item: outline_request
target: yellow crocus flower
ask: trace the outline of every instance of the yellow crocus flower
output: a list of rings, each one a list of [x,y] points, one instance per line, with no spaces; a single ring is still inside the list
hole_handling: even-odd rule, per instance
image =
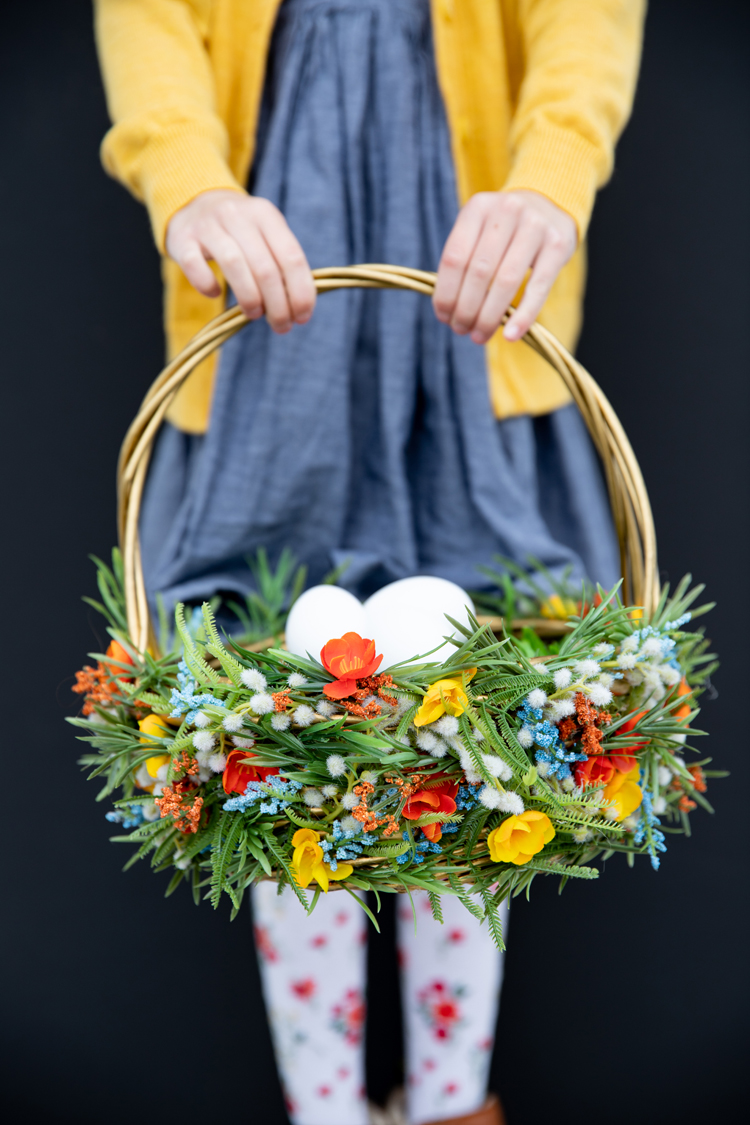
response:
[[[545,601],[541,603],[540,610],[541,616],[548,619],[558,619],[567,620],[568,617],[577,614],[578,608],[575,602],[569,598],[564,598],[558,594],[552,594]]]
[[[140,742],[146,744],[152,743],[156,739],[161,739],[165,737],[170,736],[172,732],[167,724],[166,717],[151,713],[137,723],[141,732]]]
[[[316,881],[325,893],[329,892],[329,880],[341,881],[350,876],[354,869],[352,865],[339,862],[335,871],[325,862],[324,853],[318,842],[322,834],[311,829],[298,829],[291,840],[295,850],[292,859],[292,865],[297,883],[301,888],[306,888],[312,880]]]
[[[494,862],[508,862],[519,866],[527,862],[557,835],[547,814],[534,810],[527,810],[521,814],[508,817],[495,829],[488,834],[487,842],[491,857]]]
[[[438,680],[430,686],[413,721],[417,727],[433,723],[445,713],[457,716],[461,715],[466,709],[469,703],[465,685],[476,673],[477,669],[473,668],[464,672],[462,678],[454,677]]]

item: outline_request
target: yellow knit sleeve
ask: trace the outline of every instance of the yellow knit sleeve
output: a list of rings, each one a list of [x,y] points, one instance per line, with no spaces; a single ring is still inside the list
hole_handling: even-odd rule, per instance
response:
[[[526,188],[542,193],[575,218],[581,240],[586,233],[597,189],[608,180],[613,167],[614,146],[630,114],[639,64],[646,0],[518,0],[518,15],[524,56],[523,75],[510,135],[512,164],[505,190]]]
[[[114,124],[103,140],[102,161],[108,173],[123,183],[148,208],[158,248],[163,251],[167,223],[173,214],[201,192],[216,188],[242,189],[228,163],[229,143],[226,128],[216,110],[214,80],[205,43],[211,6],[210,0],[95,0],[96,38],[110,115]]]

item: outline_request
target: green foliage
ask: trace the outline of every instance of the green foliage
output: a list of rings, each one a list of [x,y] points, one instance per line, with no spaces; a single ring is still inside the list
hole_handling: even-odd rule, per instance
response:
[[[264,877],[292,887],[307,910],[313,910],[321,892],[314,882],[312,902],[295,881],[292,837],[301,828],[315,833],[329,860],[342,848],[355,849],[337,859],[355,867],[341,889],[427,891],[435,919],[442,920],[441,895],[453,894],[488,928],[500,949],[504,941],[498,908],[505,899],[528,891],[537,875],[590,880],[599,877],[595,861],[623,852],[631,863],[638,856],[656,853],[660,830],[656,822],[645,823],[637,845],[633,834],[639,819],[612,820],[600,786],[582,790],[545,772],[536,747],[520,743],[519,709],[534,689],[557,699],[554,676],[559,669],[573,669],[604,643],[601,670],[616,669],[619,649],[639,630],[660,629],[690,610],[702,591],[684,579],[671,594],[666,586],[651,620],[635,618],[614,589],[584,615],[571,617],[569,630],[561,640],[548,641],[530,629],[499,637],[473,619],[459,627],[455,652],[441,665],[425,659],[390,670],[394,682],[383,689],[400,700],[397,709],[383,702],[373,719],[355,717],[339,705],[331,715],[318,712],[329,677],[320,664],[274,647],[256,653],[246,646],[281,632],[287,609],[302,588],[305,575],[286,551],[273,571],[262,552],[254,563],[257,592],[244,608],[249,635],[243,640],[221,638],[212,602],[186,616],[182,606],[175,611],[175,650],[162,657],[136,652],[126,633],[121,560],[116,551],[110,568],[97,559],[98,607],[135,662],[113,672],[111,705],[96,704],[93,717],[71,719],[86,747],[80,762],[100,784],[99,800],[120,792],[113,813],[124,829],[112,838],[135,846],[128,866],[147,858],[155,871],[169,871],[168,895],[186,881],[196,902],[206,898],[215,908],[226,894],[236,915],[248,886]],[[698,780],[707,758],[684,766],[686,721],[674,716],[689,698],[689,739],[696,739],[697,700],[716,664],[702,631],[679,626],[670,632],[679,664],[693,690],[692,697],[678,696],[674,677],[659,698],[643,705],[645,686],[620,678],[604,732],[604,754],[621,754],[636,744],[641,787],[664,805],[662,831],[690,831],[684,797],[711,811]],[[413,719],[430,684],[474,667],[478,671],[467,684],[468,706],[451,728],[434,728],[442,756],[433,758],[418,742]],[[522,865],[494,862],[486,840],[521,800],[524,808],[545,813],[554,829],[554,839]],[[550,590],[574,598],[566,578],[555,585],[550,574],[524,575],[506,564],[498,579],[498,608],[507,618],[530,612]],[[224,791],[221,769],[237,738],[246,765],[278,771],[285,789],[271,776],[260,782],[244,804]],[[428,793],[447,778],[462,786],[458,809],[426,811],[418,820],[401,819],[415,775]],[[355,790],[375,823],[366,836],[344,837]],[[137,726],[144,714],[171,715],[176,691],[183,718],[159,734],[146,736]],[[185,714],[191,698],[199,696],[203,741]],[[421,830],[437,823],[444,829],[438,847],[429,846]],[[170,762],[158,783],[145,763],[167,756]],[[242,681],[247,668],[263,676],[262,680]],[[289,687],[290,673],[301,674],[306,682]],[[191,818],[177,826],[175,806]],[[178,660],[189,670],[178,684]],[[574,681],[568,693],[590,690]],[[515,806],[502,805],[506,793],[512,793]]]

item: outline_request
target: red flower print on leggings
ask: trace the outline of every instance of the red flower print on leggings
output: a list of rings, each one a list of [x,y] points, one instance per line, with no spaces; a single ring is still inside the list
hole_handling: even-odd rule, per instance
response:
[[[452,987],[444,981],[436,980],[417,993],[418,1008],[430,1027],[435,1038],[439,1040],[449,1040],[456,1029],[463,1022],[459,1001],[465,990],[461,985]]]
[[[331,1026],[351,1045],[357,1045],[361,1042],[366,1012],[365,1002],[362,992],[357,989],[348,989],[339,1003],[333,1006],[331,1013]]]

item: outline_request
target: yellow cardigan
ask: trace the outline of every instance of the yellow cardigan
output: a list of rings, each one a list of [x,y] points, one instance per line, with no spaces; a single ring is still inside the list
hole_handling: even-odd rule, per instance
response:
[[[569,213],[577,223],[582,245],[558,277],[540,319],[571,349],[580,329],[585,263],[583,243],[596,192],[612,172],[614,144],[629,115],[638,69],[645,0],[431,0],[437,65],[450,128],[460,201],[479,191],[525,188],[539,191]],[[215,188],[243,189],[251,166],[268,48],[280,0],[95,0],[97,41],[113,126],[101,146],[104,167],[147,205],[158,247],[163,253],[166,227],[172,215],[201,192]],[[486,348],[493,406],[499,418],[521,413],[542,414],[563,404],[569,398],[558,377],[529,347],[507,343],[498,332]],[[223,308],[223,299],[199,296],[172,261],[164,258],[165,316],[169,355],[175,355],[202,326]],[[172,406],[170,421],[187,432],[203,432],[207,426],[214,372],[213,356],[190,377]]]

